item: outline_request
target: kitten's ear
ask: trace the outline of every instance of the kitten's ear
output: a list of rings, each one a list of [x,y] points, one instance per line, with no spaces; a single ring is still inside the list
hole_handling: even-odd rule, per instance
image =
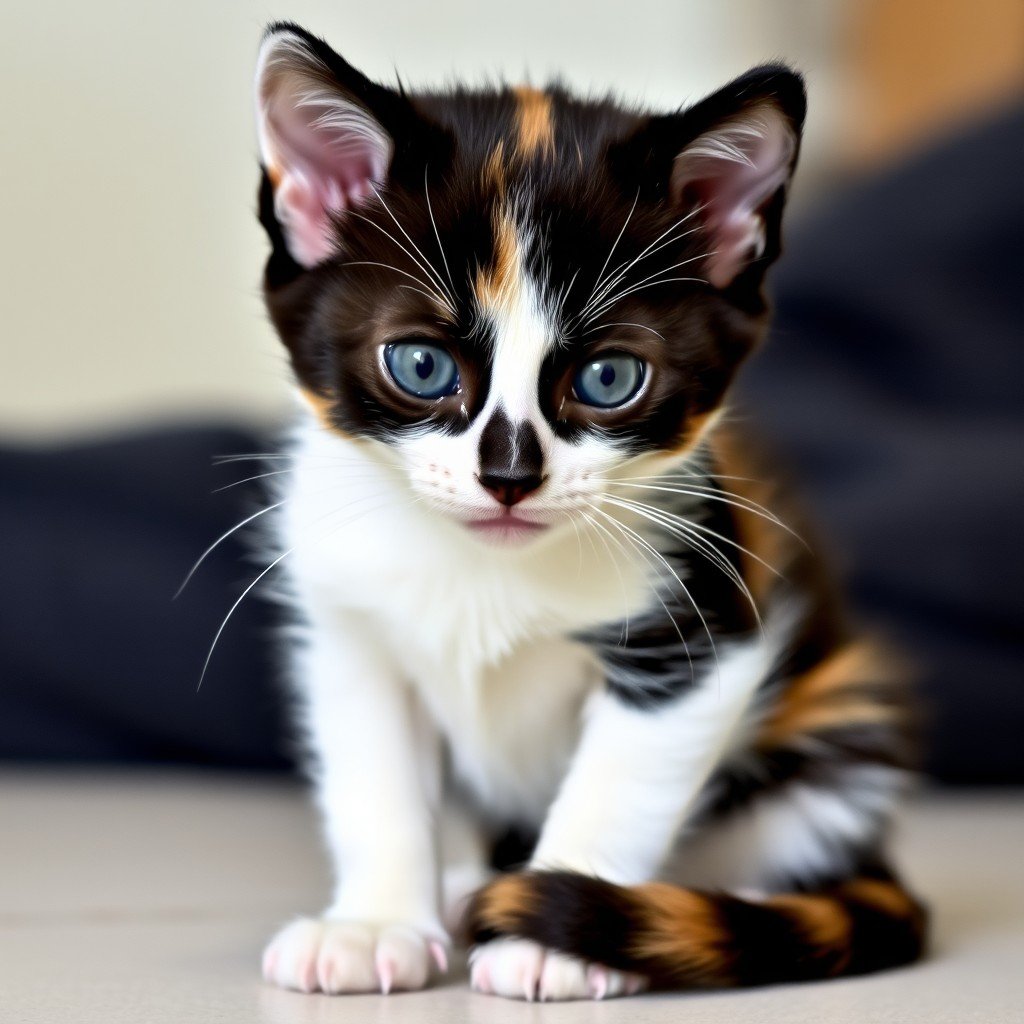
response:
[[[775,65],[753,70],[680,115],[654,119],[643,131],[665,197],[683,214],[694,210],[702,226],[708,254],[702,265],[704,275],[715,288],[725,289],[749,268],[755,268],[757,279],[778,254],[781,215],[787,188],[795,168],[806,104],[802,78],[787,68]]]
[[[327,259],[335,249],[333,216],[365,201],[386,178],[394,150],[394,140],[384,123],[398,114],[405,98],[368,80],[322,42],[294,25],[282,24],[270,27],[260,50],[256,78],[256,109],[262,165],[272,194],[272,212],[291,257],[307,269]]]

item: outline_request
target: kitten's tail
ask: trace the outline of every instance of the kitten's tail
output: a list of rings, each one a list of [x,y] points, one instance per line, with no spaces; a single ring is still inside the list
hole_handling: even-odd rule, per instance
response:
[[[525,938],[583,960],[646,976],[654,988],[742,986],[860,974],[913,962],[923,954],[927,913],[890,873],[882,871],[863,874],[815,892],[779,894],[757,899],[701,892],[656,882],[627,888],[572,872],[530,871],[502,876],[480,892],[470,906],[468,921],[473,942],[482,943],[504,935]]]

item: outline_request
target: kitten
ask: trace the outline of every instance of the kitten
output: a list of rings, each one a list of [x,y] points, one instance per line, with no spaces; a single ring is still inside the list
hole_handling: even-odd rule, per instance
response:
[[[655,987],[741,985],[865,972],[914,960],[922,950],[925,913],[886,867],[884,844],[895,800],[907,781],[909,722],[896,672],[877,650],[848,631],[810,553],[764,505],[785,499],[750,482],[749,447],[726,430],[721,413],[726,386],[767,325],[762,278],[779,253],[781,212],[797,156],[805,103],[802,78],[780,64],[755,69],[695,106],[666,116],[530,87],[415,94],[376,85],[302,28],[277,23],[265,35],[255,85],[263,172],[259,214],[273,246],[265,274],[265,297],[305,400],[283,506],[281,555],[304,626],[293,660],[337,888],[323,916],[287,924],[264,954],[265,978],[285,987],[334,993],[419,988],[445,967],[455,919],[464,910],[474,989],[522,999],[600,998]]]

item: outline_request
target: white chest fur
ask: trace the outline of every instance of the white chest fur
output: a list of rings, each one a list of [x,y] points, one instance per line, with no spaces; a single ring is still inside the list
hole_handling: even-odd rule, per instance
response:
[[[455,772],[484,803],[529,820],[539,819],[555,791],[577,739],[581,703],[600,682],[600,671],[590,651],[570,638],[576,631],[641,612],[653,600],[644,565],[620,553],[618,558],[593,558],[595,539],[559,530],[524,549],[492,548],[412,501],[399,475],[363,453],[360,444],[310,432],[301,438],[284,510],[284,544],[300,600],[339,615],[358,614],[415,690],[448,743]]]

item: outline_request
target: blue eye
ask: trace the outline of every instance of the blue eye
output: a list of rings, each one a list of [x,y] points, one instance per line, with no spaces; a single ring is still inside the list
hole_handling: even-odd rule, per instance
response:
[[[384,351],[385,363],[392,377],[401,389],[414,396],[424,399],[435,399],[455,393],[459,385],[458,368],[453,358],[443,348],[419,341],[388,344]]]
[[[573,384],[576,396],[583,403],[600,408],[613,408],[624,404],[637,394],[643,382],[645,364],[634,356],[622,353],[610,353],[583,364],[576,373]]]

